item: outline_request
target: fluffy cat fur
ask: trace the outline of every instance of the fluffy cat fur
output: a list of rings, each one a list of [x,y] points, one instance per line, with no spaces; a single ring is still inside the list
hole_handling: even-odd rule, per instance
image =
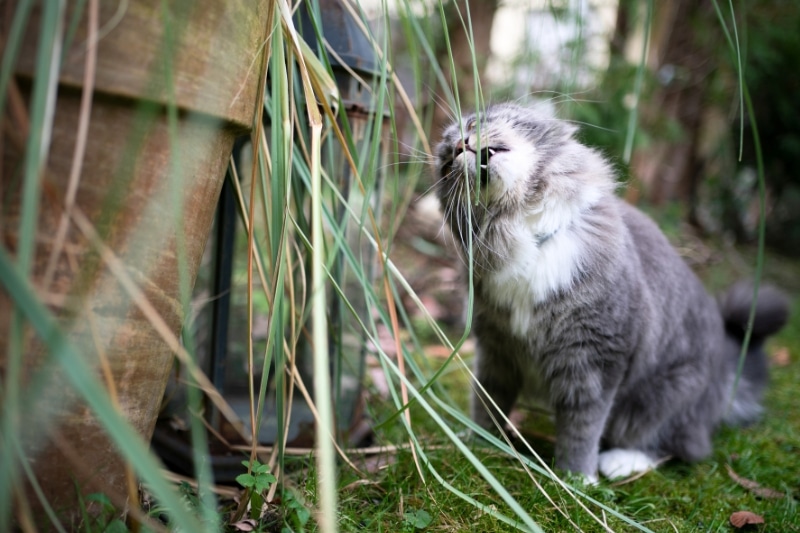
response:
[[[731,398],[740,349],[754,290],[746,284],[737,285],[716,303],[650,218],[615,196],[616,181],[611,166],[599,153],[574,139],[575,126],[534,109],[507,104],[490,107],[478,117],[468,116],[447,128],[436,150],[437,191],[446,221],[466,258],[472,257],[474,284],[473,330],[478,344],[474,370],[478,380],[499,409],[507,415],[520,394],[545,401],[555,413],[557,467],[595,479],[598,469],[609,478],[652,468],[656,458],[669,455],[692,462],[710,454],[712,430],[722,422],[749,423],[761,413],[759,402],[768,377],[762,341],[785,323],[788,312],[786,301],[776,289],[761,287],[751,344],[735,398]],[[495,427],[484,392],[475,392],[472,404],[472,418],[487,430]]]

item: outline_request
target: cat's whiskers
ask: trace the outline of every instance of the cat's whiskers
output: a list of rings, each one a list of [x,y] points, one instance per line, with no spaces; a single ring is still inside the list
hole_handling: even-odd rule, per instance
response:
[[[492,272],[508,258],[507,251],[496,246],[498,240],[490,237],[489,232],[493,226],[497,214],[481,203],[472,207],[456,200],[458,204],[456,208],[456,224],[460,248],[465,256],[461,259],[466,261],[470,260],[480,271],[485,273]],[[468,227],[469,231],[464,231],[464,224]],[[472,252],[472,257],[469,257],[470,248]]]

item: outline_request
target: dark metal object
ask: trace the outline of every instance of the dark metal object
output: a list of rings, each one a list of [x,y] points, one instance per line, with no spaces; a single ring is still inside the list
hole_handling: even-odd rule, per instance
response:
[[[235,179],[230,170],[223,184],[217,209],[214,257],[214,273],[212,293],[217,298],[212,306],[211,343],[209,362],[209,377],[219,393],[224,395],[225,384],[226,358],[228,343],[228,328],[230,317],[231,293],[236,223],[236,204],[233,185],[231,180]],[[234,145],[232,157],[235,165],[239,166],[242,148],[247,139],[239,138]],[[217,428],[219,421],[218,412],[213,408],[211,424]]]
[[[357,78],[352,75],[353,72],[364,81],[368,83],[372,82],[380,72],[377,63],[375,50],[364,33],[340,0],[319,0],[318,4],[322,15],[320,32],[330,49],[326,47],[325,52],[330,63],[345,111],[349,114],[354,110],[367,114],[375,113],[375,103],[372,95]],[[318,42],[312,21],[307,11],[300,11],[300,28],[312,50],[319,52]],[[312,3],[306,2],[307,9],[313,9]]]

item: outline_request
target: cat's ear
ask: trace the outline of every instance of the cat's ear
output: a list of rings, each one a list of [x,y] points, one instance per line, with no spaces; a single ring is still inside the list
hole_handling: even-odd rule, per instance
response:
[[[438,157],[444,157],[452,151],[452,147],[458,140],[462,138],[462,128],[460,124],[456,122],[451,122],[442,130],[439,142],[437,144],[434,148],[434,155]]]
[[[570,122],[562,121],[561,123],[565,136],[570,137],[575,137],[575,134],[579,131],[579,127],[577,125]]]
[[[463,132],[467,130],[470,123],[475,120],[474,114],[466,114],[458,118],[457,118],[449,123],[442,132],[441,138],[443,143],[451,144],[465,137]]]
[[[531,104],[531,109],[543,119],[558,119],[557,109],[552,99],[545,99],[541,100],[534,100]]]
[[[579,128],[575,125],[560,118],[558,114],[556,105],[552,99],[543,100],[535,101],[531,104],[531,108],[536,115],[538,120],[543,120],[549,122],[554,122],[558,123],[564,137],[574,137]]]

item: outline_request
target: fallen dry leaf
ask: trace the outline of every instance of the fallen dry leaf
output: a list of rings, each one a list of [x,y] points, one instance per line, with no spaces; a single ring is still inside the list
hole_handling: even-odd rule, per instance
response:
[[[737,528],[742,528],[748,525],[765,523],[764,518],[761,516],[749,511],[739,511],[731,514],[730,519],[730,523]]]
[[[396,455],[388,453],[380,453],[373,455],[369,455],[359,459],[353,460],[356,462],[360,469],[367,473],[376,474],[397,462]]]
[[[752,492],[759,497],[769,499],[779,499],[785,497],[784,493],[767,487],[763,487],[758,483],[752,480],[739,476],[730,466],[726,464],[726,468],[730,477],[738,484]]]
[[[248,518],[235,523],[231,524],[234,528],[238,530],[238,531],[249,532],[255,531],[258,525],[257,521]]]
[[[385,492],[385,490],[381,488],[378,482],[365,479],[359,479],[353,482],[352,482],[345,486],[340,490],[345,491],[349,491],[361,486],[374,486],[379,489],[383,492]]]

